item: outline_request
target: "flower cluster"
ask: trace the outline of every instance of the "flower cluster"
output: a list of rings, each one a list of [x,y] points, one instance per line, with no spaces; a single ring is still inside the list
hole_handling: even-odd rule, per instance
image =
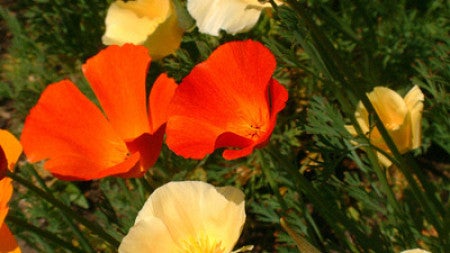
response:
[[[251,39],[229,41],[218,46],[206,60],[197,64],[180,80],[176,80],[167,73],[160,73],[152,84],[147,83],[151,63],[176,53],[186,32],[182,27],[176,3],[169,0],[145,0],[125,1],[117,0],[110,5],[105,20],[106,29],[101,41],[108,46],[82,64],[82,71],[95,97],[93,101],[68,79],[49,84],[27,116],[22,131],[20,142],[9,132],[0,129],[0,252],[21,252],[5,221],[9,209],[8,204],[13,194],[12,175],[15,164],[23,151],[29,163],[43,162],[43,168],[59,179],[76,181],[101,179],[107,177],[134,178],[144,177],[157,162],[165,145],[173,153],[185,159],[201,160],[215,152],[220,152],[225,160],[234,160],[252,155],[254,151],[268,145],[277,123],[277,118],[286,105],[289,95],[287,88],[273,76],[277,66],[275,55],[262,43]],[[199,181],[172,181],[164,184],[152,192],[137,216],[133,225],[120,243],[118,252],[232,252],[242,232],[246,217],[244,192],[232,186],[218,187]],[[379,86],[358,98],[367,98],[368,104],[358,103],[354,115],[355,123],[345,127],[356,138],[347,142],[361,145],[356,141],[362,138],[377,150],[379,161],[386,166],[391,166],[392,149],[386,142],[390,137],[401,155],[421,146],[421,123],[424,95],[416,85],[403,97],[389,88]],[[249,31],[258,21],[262,12],[281,2],[277,1],[237,0],[186,0],[186,10],[195,21],[198,32],[220,37],[225,32],[233,35]],[[374,114],[387,131],[387,136],[373,123]],[[304,241],[298,236],[295,241],[299,246]],[[427,252],[417,249],[403,252]]]
[[[275,126],[277,114],[283,109],[288,97],[287,90],[272,77],[276,65],[274,55],[259,42],[249,40],[230,42],[219,46],[206,61],[199,64],[178,84],[165,74],[161,74],[153,84],[147,101],[145,94],[145,79],[150,61],[150,57],[145,47],[137,45],[110,46],[87,61],[82,69],[100,104],[101,110],[75,87],[68,79],[50,85],[45,89],[36,105],[31,110],[26,119],[21,140],[27,159],[31,162],[45,160],[44,168],[60,179],[69,180],[90,180],[108,176],[129,177],[140,177],[155,163],[159,155],[165,133],[167,146],[176,153],[186,158],[200,159],[220,148],[225,148],[223,158],[234,159],[250,155],[254,149],[266,145]],[[151,248],[144,239],[141,244],[129,243],[148,233],[161,241],[161,250],[173,245],[181,249],[206,249],[218,252],[230,252],[240,233],[245,218],[242,193],[233,188],[214,189],[209,185],[198,183],[172,183],[154,193],[136,220],[136,224],[124,241],[121,252],[135,252],[136,247],[156,250],[164,253],[152,242]],[[226,213],[229,220],[226,229],[222,220],[215,222],[216,217],[222,217]],[[188,213],[197,213],[189,218],[184,228],[180,224]],[[199,224],[198,213],[206,225],[192,227],[188,224]],[[224,229],[232,234],[220,235]],[[203,220],[205,215],[210,216],[211,221]],[[178,203],[182,198],[187,204]],[[168,199],[160,197],[171,195]],[[179,220],[170,222],[178,216]],[[181,199],[176,201],[178,193]]]

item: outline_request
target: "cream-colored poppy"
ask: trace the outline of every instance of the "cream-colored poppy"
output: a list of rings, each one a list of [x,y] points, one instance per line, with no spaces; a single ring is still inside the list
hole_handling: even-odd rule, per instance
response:
[[[401,252],[399,253],[431,253],[431,252],[417,248],[415,249],[406,250]]]
[[[373,91],[367,94],[370,101],[400,153],[405,153],[413,149],[420,147],[421,143],[421,122],[423,107],[424,96],[417,84],[402,98],[397,92],[385,87],[375,87]],[[371,144],[389,153],[392,153],[383,139],[379,131],[371,121],[367,110],[361,102],[359,102],[355,114],[356,119],[363,131],[369,137]],[[379,154],[378,156],[380,160],[385,166],[389,166],[391,163],[387,158]],[[357,134],[353,127],[346,127],[353,134]]]
[[[187,9],[190,14],[195,20],[200,32],[215,36],[219,35],[220,30],[225,30],[228,34],[233,34],[245,32],[251,29],[257,22],[263,9],[272,7],[269,2],[263,3],[257,0],[187,0]]]
[[[170,0],[139,0],[123,2],[119,0],[111,4],[108,10],[105,21],[106,27],[106,31],[102,38],[103,44],[108,45],[122,45],[126,43],[131,43],[137,45],[143,45],[147,47],[154,61],[175,52],[179,47],[183,33],[183,31],[179,26],[177,15],[173,5]]]
[[[245,205],[243,192],[236,188],[227,186],[218,188],[206,183],[198,181],[183,181],[181,182],[171,182],[164,185],[154,191],[146,202],[136,218],[134,225],[123,239],[119,248],[119,253],[152,252],[203,252],[226,253],[231,252],[241,233],[245,220]]]

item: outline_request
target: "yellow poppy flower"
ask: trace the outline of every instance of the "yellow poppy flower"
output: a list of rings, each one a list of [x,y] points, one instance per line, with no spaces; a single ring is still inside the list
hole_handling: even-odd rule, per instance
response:
[[[369,99],[384,125],[390,136],[396,145],[400,153],[405,153],[413,149],[420,147],[421,143],[421,120],[422,116],[424,95],[418,86],[414,86],[403,98],[396,92],[386,87],[375,87],[373,91],[367,94]],[[369,137],[371,144],[389,153],[391,153],[378,130],[369,119],[369,115],[367,110],[361,102],[359,102],[355,114],[356,119],[363,131]],[[379,159],[385,166],[389,166],[391,163],[387,158],[379,154]],[[347,128],[352,134],[357,134],[352,126]]]
[[[106,31],[102,38],[103,44],[108,45],[122,45],[126,43],[131,43],[137,45],[143,45],[147,47],[153,60],[160,59],[175,52],[180,46],[183,31],[179,26],[177,15],[173,5],[170,0],[140,0],[123,2],[119,0],[111,4],[108,10],[105,21],[106,27]]]
[[[238,189],[230,186],[218,188],[206,183],[198,181],[184,181],[180,182],[171,182],[164,185],[154,191],[144,205],[137,217],[134,225],[123,239],[119,248],[119,253],[134,252],[197,252],[226,253],[231,252],[241,233],[245,221],[244,194]]]

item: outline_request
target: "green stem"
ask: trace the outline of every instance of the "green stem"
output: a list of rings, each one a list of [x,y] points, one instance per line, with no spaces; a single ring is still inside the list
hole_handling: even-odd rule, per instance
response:
[[[31,183],[27,180],[15,174],[8,171],[7,176],[11,178],[15,181],[19,183],[35,193],[47,201],[51,204],[65,213],[68,217],[73,219],[77,221],[111,245],[116,248],[119,246],[120,242],[115,238],[106,232],[102,227],[95,223],[89,221],[58,200],[52,195],[45,191],[37,187]]]
[[[261,169],[272,190],[276,196],[280,205],[283,210],[284,213],[288,210],[288,206],[286,202],[280,193],[280,188],[278,184],[273,177],[269,166],[270,161],[266,160],[263,155],[261,151],[256,151],[256,152],[260,161],[260,163]]]
[[[78,238],[80,243],[80,244],[85,252],[89,252],[91,253],[95,252],[95,251],[90,244],[86,238],[81,232],[80,230],[75,224],[72,219],[69,218],[65,213],[66,212],[61,212],[61,214],[66,223],[67,223]],[[51,191],[40,176],[36,171],[34,167],[35,166],[29,166],[31,167],[29,171],[31,171],[31,172],[38,182],[41,187],[51,195]]]
[[[27,231],[29,231],[33,232],[43,238],[45,238],[64,249],[71,252],[83,253],[84,251],[74,246],[69,242],[63,240],[58,237],[54,234],[40,228],[28,223],[25,221],[17,217],[10,215],[8,215],[6,219],[8,223],[9,222],[14,223],[14,224],[23,228]]]
[[[353,89],[356,96],[363,103],[369,114],[374,116],[376,126],[384,140],[394,156],[399,162],[399,168],[406,178],[417,200],[423,209],[425,215],[429,221],[436,229],[441,234],[443,230],[442,223],[435,206],[436,201],[428,201],[427,197],[419,186],[409,170],[407,163],[398,150],[395,144],[388,133],[383,124],[369,100],[362,86],[358,83],[349,69],[347,69],[348,64],[344,63],[328,39],[317,26],[306,11],[306,5],[300,3],[295,0],[285,0],[297,13],[309,31],[314,45],[319,53],[322,61],[325,65],[331,80],[335,80],[349,88]],[[375,170],[384,186],[388,198],[393,206],[395,206],[389,185],[384,182],[384,176],[379,166],[375,165]],[[354,117],[351,117],[354,126],[359,134],[364,135]],[[337,97],[341,103],[347,104],[345,96]],[[374,151],[369,150],[369,157],[374,156]],[[374,164],[373,157],[370,161]]]

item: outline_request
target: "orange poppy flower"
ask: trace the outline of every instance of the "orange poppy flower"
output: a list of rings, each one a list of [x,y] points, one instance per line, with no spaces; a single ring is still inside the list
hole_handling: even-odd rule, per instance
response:
[[[175,81],[163,74],[155,81],[150,95],[147,109],[145,80],[150,60],[146,47],[127,44],[123,46],[110,46],[86,62],[82,69],[94,92],[103,110],[101,110],[78,90],[72,82],[65,80],[49,85],[42,94],[37,104],[30,112],[26,119],[21,139],[25,154],[31,163],[46,159],[44,167],[59,178],[69,180],[89,180],[107,176],[134,177],[142,176],[156,161],[160,152],[166,119],[167,105],[176,87]]]
[[[228,160],[243,157],[252,153],[254,149],[264,146],[268,141],[275,126],[277,114],[283,109],[288,98],[287,90],[272,77],[276,64],[275,58],[269,50],[258,42],[247,40],[226,43],[217,48],[206,61],[195,66],[190,74],[184,78],[178,87],[169,106],[168,119],[166,133],[166,142],[170,149],[176,153],[186,158],[201,159],[218,148],[227,148],[223,153],[223,157]]]
[[[0,252],[11,253],[17,253],[21,252],[16,240],[7,226],[4,222],[5,219],[9,210],[8,203],[13,193],[12,179],[4,177],[9,169],[12,171],[22,151],[22,148],[18,140],[8,131],[0,129]]]

